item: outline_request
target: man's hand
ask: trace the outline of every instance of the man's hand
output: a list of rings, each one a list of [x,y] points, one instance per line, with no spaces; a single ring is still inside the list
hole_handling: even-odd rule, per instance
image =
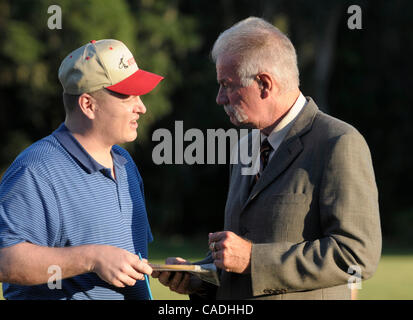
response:
[[[216,267],[220,268],[228,272],[241,273],[250,273],[252,243],[240,237],[234,233],[229,231],[221,231],[223,232],[209,233],[209,244]]]
[[[190,294],[194,293],[200,289],[202,282],[199,278],[187,272],[169,272],[167,271],[163,272],[159,272],[155,271],[151,274],[153,278],[158,278],[159,282],[165,286],[169,287],[170,290],[181,294]],[[177,257],[171,257],[166,259],[165,264],[191,264],[190,262],[184,259]]]
[[[134,286],[137,280],[144,280],[144,273],[149,275],[152,273],[152,269],[148,264],[147,259],[140,260],[138,256],[129,252],[129,251],[116,247],[107,245],[97,245],[92,247],[95,251],[93,254],[94,259],[91,267],[91,271],[95,272],[101,279],[117,287]]]

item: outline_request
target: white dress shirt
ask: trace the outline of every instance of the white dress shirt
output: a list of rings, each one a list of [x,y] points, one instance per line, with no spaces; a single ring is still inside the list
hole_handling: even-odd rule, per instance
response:
[[[307,101],[301,92],[295,103],[284,117],[273,130],[268,137],[261,132],[261,141],[263,141],[266,137],[272,148],[272,151],[270,152],[268,162],[270,161],[278,148],[286,136],[298,115],[307,102]]]

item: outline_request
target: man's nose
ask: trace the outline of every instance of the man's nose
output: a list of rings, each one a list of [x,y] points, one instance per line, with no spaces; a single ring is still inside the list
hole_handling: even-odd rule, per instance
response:
[[[229,104],[229,100],[227,95],[225,91],[221,88],[220,88],[217,95],[216,99],[216,103],[219,105],[225,105]]]
[[[143,102],[140,97],[141,96],[136,96],[135,102],[134,105],[134,112],[136,113],[145,114],[146,112],[146,108]]]

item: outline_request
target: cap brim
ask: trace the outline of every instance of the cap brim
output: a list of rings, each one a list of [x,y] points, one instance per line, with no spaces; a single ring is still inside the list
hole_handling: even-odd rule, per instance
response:
[[[154,89],[163,78],[162,76],[139,69],[133,74],[127,78],[114,85],[106,87],[108,89],[115,92],[126,95],[143,95],[148,93]]]

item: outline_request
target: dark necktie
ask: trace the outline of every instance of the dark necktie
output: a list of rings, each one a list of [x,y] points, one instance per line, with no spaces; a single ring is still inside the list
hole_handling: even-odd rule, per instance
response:
[[[262,143],[260,149],[260,169],[257,174],[256,174],[252,183],[251,189],[256,183],[257,182],[268,163],[269,155],[272,149],[272,148],[267,138],[265,138]]]

